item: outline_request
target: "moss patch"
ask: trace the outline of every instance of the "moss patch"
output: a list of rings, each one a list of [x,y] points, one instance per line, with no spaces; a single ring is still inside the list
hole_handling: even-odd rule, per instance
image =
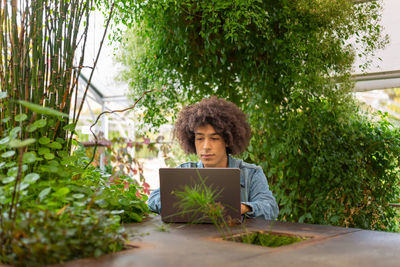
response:
[[[259,232],[251,232],[228,238],[226,240],[238,242],[263,246],[270,247],[278,247],[288,245],[302,241],[308,238],[298,236],[281,234],[267,233],[262,232],[258,231]]]

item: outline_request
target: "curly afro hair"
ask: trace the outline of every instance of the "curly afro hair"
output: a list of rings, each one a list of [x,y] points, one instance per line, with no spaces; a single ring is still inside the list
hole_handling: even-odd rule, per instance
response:
[[[178,115],[178,118],[175,124],[174,133],[185,153],[196,153],[195,144],[195,131],[198,127],[210,124],[215,130],[224,140],[227,145],[227,153],[237,155],[244,151],[248,146],[251,135],[251,129],[247,121],[244,113],[233,103],[213,96],[195,104],[184,107]]]

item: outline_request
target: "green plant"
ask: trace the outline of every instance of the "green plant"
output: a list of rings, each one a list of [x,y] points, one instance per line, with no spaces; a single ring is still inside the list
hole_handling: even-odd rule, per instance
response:
[[[399,130],[395,128],[382,115],[375,123],[365,116],[357,114],[338,121],[335,113],[329,102],[324,109],[312,109],[299,113],[287,125],[292,133],[283,136],[284,144],[275,147],[276,157],[271,159],[271,168],[268,175],[274,181],[276,196],[282,207],[280,213],[284,220],[338,225],[388,231],[399,231],[395,209],[389,204],[397,201],[400,193],[399,188],[400,173],[398,155],[400,153]]]
[[[27,210],[22,209],[17,218],[16,225],[13,220],[3,217],[0,232],[2,245],[0,249],[0,261],[8,264],[24,266],[41,266],[50,264],[54,264],[83,257],[99,256],[103,254],[118,251],[124,247],[126,236],[124,229],[119,226],[120,217],[104,210],[82,208],[75,206],[69,207],[69,206],[57,212],[37,209]]]
[[[385,118],[368,119],[360,113],[350,94],[352,88],[351,71],[355,57],[361,57],[367,63],[360,68],[366,67],[375,50],[384,46],[388,39],[382,35],[380,23],[381,1],[361,1],[356,4],[350,0],[320,1],[315,0],[273,1],[193,1],[189,0],[171,1],[131,1],[119,0],[120,5],[114,21],[126,23],[128,29],[125,36],[118,32],[119,37],[129,40],[121,45],[120,60],[127,67],[121,78],[130,83],[134,95],[150,88],[165,88],[140,103],[144,108],[144,121],[157,125],[167,120],[159,114],[169,114],[180,109],[183,104],[192,103],[211,95],[218,95],[235,103],[247,113],[253,132],[251,144],[243,157],[247,162],[255,162],[264,169],[281,210],[280,220],[348,226],[391,231],[398,229],[394,211],[388,204],[398,198],[399,163],[396,157],[398,153],[398,130],[389,125]]]
[[[38,151],[44,150],[54,156],[50,158],[33,149],[29,150],[29,142],[20,141],[15,135],[16,130],[12,129],[0,140],[0,153],[2,160],[0,170],[0,241],[2,245],[0,251],[0,262],[21,265],[39,265],[57,263],[85,256],[98,256],[105,253],[117,251],[123,248],[126,236],[124,229],[120,227],[120,222],[130,222],[141,221],[148,211],[148,206],[144,203],[148,196],[139,193],[140,188],[127,178],[119,181],[110,179],[111,175],[103,172],[97,168],[93,167],[85,168],[89,160],[83,147],[78,148],[71,156],[65,153],[51,143],[44,142],[39,139]]]
[[[198,173],[200,183],[192,186],[185,186],[182,191],[181,189],[172,193],[177,197],[178,201],[176,204],[179,210],[178,215],[189,215],[194,223],[200,222],[209,219],[215,226],[222,237],[233,236],[230,227],[236,224],[230,217],[226,215],[225,209],[232,207],[224,207],[217,199],[223,190],[205,184],[205,179],[200,176],[200,173]]]
[[[124,242],[123,229],[119,226],[120,216],[114,216],[112,212],[91,208],[93,201],[89,194],[84,195],[81,191],[90,191],[90,189],[82,188],[79,193],[73,192],[69,178],[61,177],[57,175],[50,175],[43,170],[48,166],[36,163],[37,167],[27,174],[28,164],[23,164],[18,158],[33,160],[31,156],[25,158],[24,155],[35,155],[31,152],[24,153],[20,148],[20,154],[13,157],[9,157],[3,169],[0,190],[1,194],[0,201],[0,241],[2,245],[0,251],[0,258],[1,262],[20,265],[36,265],[56,263],[84,256],[92,256],[122,249]],[[60,163],[53,158],[52,162]]]
[[[255,232],[247,233],[232,237],[227,240],[249,244],[264,246],[269,247],[278,247],[288,245],[299,242],[304,240],[305,238],[297,236],[284,235],[260,232]]]

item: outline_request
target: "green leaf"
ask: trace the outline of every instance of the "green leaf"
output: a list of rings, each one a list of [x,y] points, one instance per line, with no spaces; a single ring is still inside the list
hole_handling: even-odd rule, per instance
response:
[[[67,187],[63,187],[59,189],[54,193],[52,194],[55,195],[57,197],[62,197],[66,195],[70,192],[70,189]]]
[[[54,154],[52,153],[45,153],[44,156],[45,159],[50,160],[55,158]]]
[[[15,121],[20,122],[26,120],[28,117],[26,114],[22,113],[15,116]]]
[[[115,214],[113,215],[117,214],[121,214],[125,212],[125,210],[113,210],[112,209],[111,214]]]
[[[69,153],[66,151],[58,151],[58,155],[63,158],[66,159],[64,158],[69,157]]]
[[[109,203],[104,199],[99,199],[94,202],[98,205],[99,205],[99,207],[104,209],[108,207]]]
[[[0,91],[0,99],[3,99],[7,97],[7,91]]]
[[[5,184],[10,183],[14,181],[15,181],[16,177],[12,176],[11,177],[7,177],[2,180],[2,182]]]
[[[121,197],[118,201],[121,205],[126,206],[128,206],[130,204],[128,199],[124,198],[126,197]]]
[[[44,189],[39,193],[38,197],[39,196],[40,201],[41,201],[51,192],[51,188],[49,187]]]
[[[31,110],[39,114],[41,114],[59,117],[68,117],[68,114],[63,113],[56,110],[32,103],[26,101],[20,100],[17,101],[17,102],[22,105]]]
[[[58,172],[61,170],[56,166],[48,165],[42,165],[41,167],[41,171],[49,172],[54,173],[58,173],[60,175],[61,175],[63,174]]]
[[[36,121],[33,123],[33,126],[38,127],[36,128],[41,128],[45,126],[46,126],[47,122],[47,120],[45,119],[41,119]]]
[[[80,202],[74,201],[74,205],[79,207],[83,207],[87,204],[84,202]]]
[[[17,139],[15,139],[11,141],[10,140],[9,147],[16,148],[24,147],[32,144],[36,142],[36,139],[32,138],[28,138],[30,139],[26,139],[22,141]]]
[[[12,162],[8,162],[5,166],[7,168],[8,168],[12,167],[16,165],[16,162],[14,161],[10,161]]]
[[[339,220],[341,218],[337,215],[332,216],[330,219],[329,219],[332,224],[336,224]]]
[[[55,141],[51,143],[46,146],[49,147],[53,149],[61,149],[62,147],[63,146],[59,143]]]
[[[37,126],[36,126],[32,124],[33,125],[28,125],[26,129],[27,129],[28,132],[35,132],[33,131],[37,130]]]
[[[51,138],[45,137],[44,136],[39,139],[39,143],[43,145],[49,144],[51,140],[49,139]]]
[[[29,174],[25,176],[24,181],[24,182],[29,183],[33,183],[37,181],[40,177],[40,175],[36,173],[29,173]]]
[[[8,176],[17,176],[18,172],[18,166],[16,166],[11,168],[10,168],[7,173]],[[24,172],[28,169],[27,165],[23,164],[25,165],[22,165],[21,170],[21,172]]]
[[[66,125],[62,128],[65,130],[70,131],[74,131],[76,127],[76,123],[71,123]]]
[[[80,193],[76,194],[73,194],[72,197],[78,199],[80,199],[86,196],[83,194],[78,194]]]
[[[35,162],[37,158],[35,152],[27,152],[23,154],[23,163],[31,163]]]
[[[16,138],[21,131],[22,130],[21,127],[20,128],[19,126],[14,128],[10,131],[10,135],[12,139]]]
[[[30,184],[29,183],[21,182],[19,189],[20,190],[22,191],[23,190],[29,187]]]
[[[8,151],[1,154],[1,157],[4,158],[8,158],[14,156],[16,152],[13,150],[9,151]]]
[[[46,147],[40,147],[38,150],[38,154],[41,155],[43,155],[47,153],[50,153],[50,149]]]
[[[56,137],[56,141],[61,144],[65,144],[65,140],[59,137]]]
[[[11,140],[9,136],[6,136],[6,137],[0,140],[0,145],[5,144],[6,144]]]

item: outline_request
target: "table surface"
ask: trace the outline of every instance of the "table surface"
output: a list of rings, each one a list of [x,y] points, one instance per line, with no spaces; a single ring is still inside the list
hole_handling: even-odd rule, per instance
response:
[[[171,224],[167,226],[168,231],[159,231],[166,226],[161,221],[159,216],[152,216],[142,223],[125,225],[127,231],[133,234],[132,243],[136,247],[113,254],[102,256],[96,259],[82,259],[70,262],[62,265],[71,267],[80,266],[144,266],[148,267],[157,266],[277,266],[400,266],[400,234],[339,227],[272,221],[267,221],[260,219],[251,219],[246,222],[246,226],[238,226],[232,229],[233,234],[245,231],[267,231],[305,236],[310,238],[304,241],[286,246],[275,248],[271,248],[222,240],[213,224]]]

